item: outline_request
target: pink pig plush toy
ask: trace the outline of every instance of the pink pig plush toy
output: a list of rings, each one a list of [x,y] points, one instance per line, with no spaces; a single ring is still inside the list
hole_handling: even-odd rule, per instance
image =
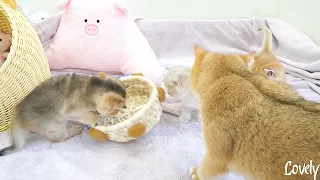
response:
[[[110,72],[121,72],[125,74],[136,73],[141,73],[146,77],[150,78],[156,85],[160,85],[164,76],[165,70],[159,63],[147,40],[138,28],[133,18],[128,12],[121,1],[109,0],[61,0],[60,7],[64,9],[60,24],[50,46],[46,51],[49,63],[51,69],[64,69],[68,68]]]

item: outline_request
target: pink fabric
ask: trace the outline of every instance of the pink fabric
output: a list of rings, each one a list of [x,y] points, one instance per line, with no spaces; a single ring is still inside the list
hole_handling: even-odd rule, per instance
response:
[[[49,48],[46,51],[49,63],[51,69],[63,69],[68,68],[85,69],[108,72],[112,71],[121,72],[125,74],[136,73],[140,73],[154,81],[157,86],[161,84],[165,70],[159,63],[147,40],[140,31],[136,25],[133,17],[128,12],[121,2],[117,2],[109,0],[64,0],[60,2],[60,7],[65,9],[58,29]]]

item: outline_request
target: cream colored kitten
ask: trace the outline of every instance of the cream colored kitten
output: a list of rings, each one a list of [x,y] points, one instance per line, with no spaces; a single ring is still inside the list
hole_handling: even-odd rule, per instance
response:
[[[181,100],[182,104],[182,108],[181,113],[179,117],[180,121],[186,123],[190,122],[190,121],[192,117],[192,110],[197,109],[199,109],[199,102],[193,95],[189,88],[188,81],[190,71],[190,67],[174,67],[168,69],[168,73],[164,79],[164,84],[167,89],[168,89],[168,94],[173,97],[178,99]]]
[[[279,61],[272,51],[272,35],[271,31],[267,28],[260,28],[259,31],[263,31],[264,33],[264,38],[263,42],[262,47],[258,52],[252,52],[246,55],[242,56],[243,60],[247,63],[249,69],[252,73],[263,76],[275,81],[279,81],[284,82],[286,77],[284,68],[280,61]]]

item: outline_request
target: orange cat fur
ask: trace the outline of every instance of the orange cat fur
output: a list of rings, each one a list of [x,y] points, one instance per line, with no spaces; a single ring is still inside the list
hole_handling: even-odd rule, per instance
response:
[[[285,81],[285,72],[284,68],[272,51],[272,34],[270,30],[266,28],[260,28],[259,31],[263,31],[264,33],[264,38],[261,50],[257,52],[252,52],[246,55],[242,56],[243,60],[248,64],[248,67],[251,72],[255,74],[261,75],[273,80],[278,81]]]
[[[199,167],[193,167],[190,171],[193,180],[207,180],[224,174],[229,171],[243,174],[246,178],[260,180],[313,179],[314,174],[309,174],[285,176],[284,173],[290,173],[294,164],[303,166],[312,160],[316,171],[320,161],[320,104],[304,100],[297,92],[283,82],[276,82],[249,72],[245,63],[239,55],[223,55],[203,50],[199,46],[195,46],[195,59],[189,79],[191,88],[200,101],[200,116],[202,121],[204,138],[206,149],[205,155]],[[287,164],[292,161],[291,166]],[[287,172],[284,170],[287,165]]]

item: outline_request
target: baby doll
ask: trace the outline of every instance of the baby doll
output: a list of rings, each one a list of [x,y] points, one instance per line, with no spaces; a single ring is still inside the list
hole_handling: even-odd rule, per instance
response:
[[[6,34],[0,31],[0,66],[2,66],[5,60],[8,56],[8,50],[11,44],[11,42],[12,38],[10,34]]]

